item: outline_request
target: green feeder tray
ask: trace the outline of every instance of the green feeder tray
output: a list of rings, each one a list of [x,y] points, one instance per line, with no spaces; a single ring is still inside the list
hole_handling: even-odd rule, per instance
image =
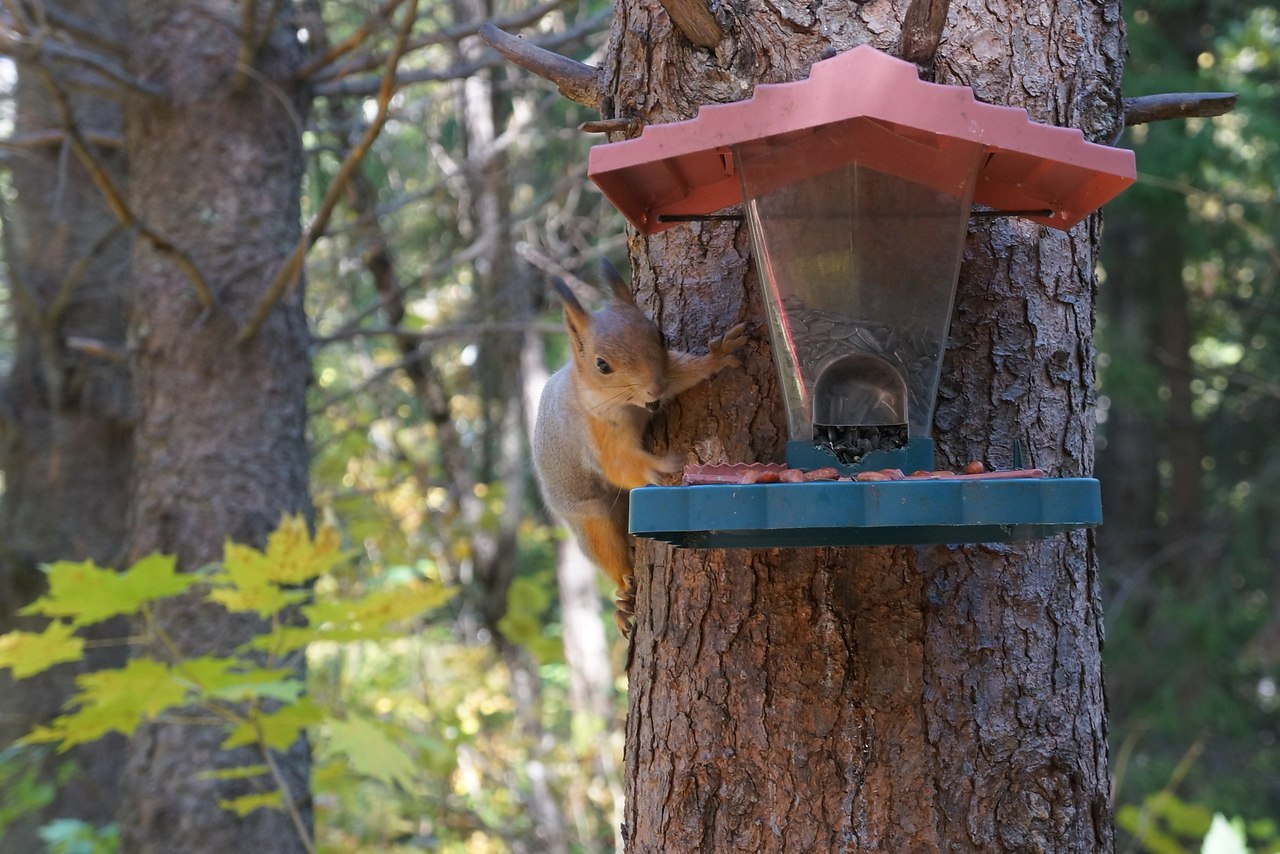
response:
[[[872,482],[840,481],[833,482],[728,484],[643,487],[630,492],[630,529],[633,535],[691,548],[765,548],[982,543],[1037,539],[1102,523],[1099,481],[1092,478],[1049,478],[968,479],[959,477]]]

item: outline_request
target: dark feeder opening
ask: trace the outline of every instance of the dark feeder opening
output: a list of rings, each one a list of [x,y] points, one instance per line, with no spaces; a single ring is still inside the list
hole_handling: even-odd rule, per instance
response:
[[[1056,229],[1067,230],[1133,182],[1136,172],[1132,152],[1089,143],[1078,130],[1035,124],[1023,110],[978,103],[969,88],[921,82],[913,65],[862,46],[814,65],[805,81],[759,85],[747,101],[701,107],[696,119],[646,127],[639,137],[592,148],[588,174],[641,234],[648,235],[741,204],[749,227],[787,421],[787,465],[808,471],[833,468],[846,475],[878,469],[933,470],[931,427],[965,237],[974,203]],[[1097,480],[1035,476],[1017,471],[945,478],[893,480],[883,473],[866,482],[758,483],[642,488],[631,492],[632,533],[686,546],[753,547],[992,541],[1044,536],[1101,522]],[[1012,446],[1015,437],[991,437],[991,448]]]
[[[856,354],[839,357],[822,369],[813,388],[813,443],[818,450],[827,450],[843,465],[855,465],[870,453],[877,451],[892,452],[907,446],[909,434],[907,420],[907,388],[901,374],[881,358]]]

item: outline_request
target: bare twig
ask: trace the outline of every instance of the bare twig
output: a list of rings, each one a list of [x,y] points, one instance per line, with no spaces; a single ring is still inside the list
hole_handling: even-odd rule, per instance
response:
[[[557,54],[508,33],[490,24],[483,24],[479,30],[480,36],[492,47],[510,61],[555,84],[562,95],[575,102],[591,108],[599,108],[603,100],[598,69]]]
[[[118,86],[130,91],[151,97],[164,97],[165,89],[128,73],[113,60],[95,52],[49,38],[41,31],[31,37],[18,30],[0,27],[0,54],[8,55],[20,61],[42,65],[51,60],[63,60],[85,67]]]
[[[10,16],[14,30],[23,35],[30,33],[33,28],[33,24],[26,11],[18,0],[3,0],[3,4]]]
[[[365,19],[357,30],[337,45],[332,46],[303,66],[297,73],[297,77],[303,79],[311,78],[319,71],[362,45],[393,13],[405,0],[386,0],[383,5]]]
[[[474,338],[488,335],[533,332],[541,334],[556,334],[565,332],[563,324],[554,322],[526,321],[510,321],[508,322],[470,323],[424,330],[410,330],[395,326],[361,327],[345,330],[326,336],[318,336],[311,339],[314,345],[323,345],[358,338],[388,336],[426,344],[458,339]]]
[[[1222,115],[1234,109],[1238,97],[1236,93],[1220,92],[1205,93],[1170,93],[1136,97],[1123,99],[1125,125],[1130,126],[1157,121],[1195,117],[1210,117]]]
[[[236,94],[244,94],[250,81],[249,71],[252,67],[258,44],[255,29],[256,24],[257,0],[241,0],[239,43],[235,74],[233,78],[232,89]]]
[[[499,67],[502,63],[500,56],[473,62],[463,62],[442,70],[427,68],[410,71],[398,75],[394,83],[397,89],[417,83],[440,82],[462,79],[471,76],[484,69]],[[612,15],[612,7],[607,7],[573,27],[540,40],[540,45],[548,49],[577,41],[598,31]],[[328,97],[358,96],[363,97],[375,94],[380,84],[379,78],[359,77],[351,79],[331,79],[316,86],[317,94]]]
[[[68,350],[105,361],[118,364],[126,362],[128,358],[128,351],[121,347],[109,344],[101,340],[78,336],[70,336],[65,339],[65,344]]]
[[[216,305],[206,280],[191,258],[139,218],[128,206],[121,191],[99,161],[80,131],[69,101],[51,71],[41,63],[33,66],[40,74],[51,94],[62,121],[70,148],[88,172],[92,181],[102,194],[109,208],[123,226],[134,229],[160,253],[169,257],[192,283],[201,306],[206,309],[216,309]]]
[[[287,783],[273,755],[273,751],[267,746],[265,734],[259,720],[255,718],[251,721],[254,729],[260,751],[275,783],[281,793],[284,808],[290,819],[301,843],[308,854],[314,854],[315,847],[305,822],[303,819]]]
[[[49,310],[50,323],[57,324],[68,308],[72,297],[82,282],[92,261],[116,238],[126,230],[122,224],[116,224],[109,229],[90,247],[89,251],[72,266],[64,278]]]
[[[52,26],[65,32],[81,44],[95,45],[101,49],[115,55],[120,55],[124,52],[122,45],[114,36],[120,34],[104,32],[102,28],[103,21],[85,19],[71,14],[61,8],[59,4],[43,5],[43,14]]]
[[[66,146],[68,139],[65,129],[51,129],[45,131],[31,132],[0,139],[0,147],[15,150]],[[124,147],[124,139],[115,135],[82,131],[85,141],[96,147],[118,150]]]
[[[563,6],[567,0],[550,0],[545,3],[511,14],[482,21],[473,22],[444,27],[411,39],[406,53],[445,43],[456,43],[467,37],[477,35],[481,26],[486,22],[507,30],[520,29],[535,23],[549,13]],[[311,72],[319,80],[332,80],[355,73],[385,67],[385,57],[371,53],[349,59],[339,68],[327,69],[320,67]]]
[[[396,41],[379,89],[376,113],[362,137],[340,165],[315,216],[251,313],[249,318],[236,337],[236,344],[242,346],[253,339],[276,304],[295,283],[301,271],[305,254],[324,232],[332,213],[351,174],[360,164],[387,121],[390,103],[395,90],[396,72],[417,15],[418,0],[409,0]]]
[[[902,58],[924,67],[931,66],[945,29],[949,7],[949,0],[912,0],[905,14],[902,31],[900,54]]]
[[[621,118],[614,118],[583,122],[578,126],[578,130],[585,133],[622,133],[628,137],[635,137],[643,130],[643,122],[638,118]]]

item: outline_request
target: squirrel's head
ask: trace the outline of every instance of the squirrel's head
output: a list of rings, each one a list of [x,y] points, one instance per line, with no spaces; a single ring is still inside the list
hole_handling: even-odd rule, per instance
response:
[[[563,305],[579,388],[592,399],[584,402],[590,406],[607,408],[629,405],[655,410],[667,390],[668,351],[662,336],[656,325],[640,311],[617,270],[605,260],[600,266],[612,297],[595,313],[588,313],[562,280],[553,278],[553,286]]]

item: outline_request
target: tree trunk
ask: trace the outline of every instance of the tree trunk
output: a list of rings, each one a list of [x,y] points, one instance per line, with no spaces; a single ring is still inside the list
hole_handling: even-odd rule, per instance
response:
[[[5,484],[0,509],[0,634],[20,626],[31,631],[44,621],[17,618],[15,612],[44,591],[40,564],[61,559],[84,560],[110,565],[118,559],[124,540],[131,451],[132,416],[128,376],[124,365],[70,348],[69,341],[90,340],[118,350],[124,345],[130,244],[85,170],[54,138],[50,143],[11,150],[13,198],[3,206],[6,260],[14,336],[13,365],[0,390],[0,466]],[[56,769],[70,763],[77,769],[46,807],[4,831],[4,850],[40,850],[34,830],[58,816],[104,825],[113,820],[123,740],[108,738],[58,756],[41,750],[42,779],[53,781]],[[90,653],[84,661],[16,682],[0,670],[0,748],[59,714],[77,674],[122,662],[123,647],[106,646]],[[55,100],[39,70],[23,64],[14,95],[14,137],[31,138],[63,127]],[[97,95],[77,94],[70,101],[80,129],[94,139],[121,135],[122,115],[118,105]],[[123,24],[123,5],[66,1],[59,8],[92,23],[103,35],[119,31]],[[119,150],[95,149],[106,171],[118,182],[125,169]],[[93,641],[122,637],[128,627],[116,620],[85,632]]]
[[[629,695],[626,829],[631,851],[1111,851],[1097,571],[1090,535],[1078,533],[1030,543],[961,547],[678,552],[646,542],[639,550],[637,616]],[[1008,468],[1015,438],[1021,437],[1037,465],[1056,475],[1088,475],[1093,468],[1093,269],[1099,222],[1094,218],[1067,235],[1017,220],[975,225],[968,242],[935,425],[940,465],[954,468],[973,458]],[[625,1],[618,4],[609,54],[606,113],[655,123],[690,117],[701,103],[744,99],[755,83],[800,78],[828,45],[843,50],[863,41],[895,53],[905,4],[837,2],[816,7],[780,2],[750,9],[718,7],[727,35],[713,56],[685,42],[658,5]],[[1114,132],[1124,38],[1116,2],[1035,5],[956,2],[934,68],[938,82],[971,85],[981,100],[1023,106],[1038,121],[1082,127],[1095,140]],[[703,223],[630,240],[640,294],[674,344],[694,349],[744,317],[764,328],[745,227]],[[656,427],[659,449],[695,450],[699,460],[779,460],[785,436],[773,367],[762,342],[747,355],[745,371],[728,372],[680,399]]]
[[[293,78],[303,56],[289,4],[270,20],[279,4],[259,3],[252,69],[238,67],[240,3],[233,0],[186,0],[157,5],[149,0],[130,0],[130,71],[168,90],[165,102],[135,102],[127,116],[127,155],[136,168],[131,185],[130,206],[153,231],[191,256],[217,305],[204,307],[191,275],[151,241],[138,241],[134,259],[137,304],[131,328],[139,417],[129,549],[131,560],[159,551],[178,555],[181,567],[192,570],[220,558],[225,538],[260,546],[284,513],[309,512],[304,396],[308,375],[307,336],[300,281],[285,294],[254,338],[238,347],[234,338],[298,239],[304,97]],[[302,741],[277,758],[299,812],[293,819],[277,810],[258,810],[241,819],[219,806],[219,800],[250,793],[244,782],[200,780],[199,771],[264,761],[255,751],[221,752],[222,731],[174,725],[146,727],[131,741],[121,822],[122,849],[132,852],[303,851],[296,823],[309,827],[308,749]],[[183,654],[228,653],[259,628],[255,622],[186,600],[158,610],[157,619]]]

